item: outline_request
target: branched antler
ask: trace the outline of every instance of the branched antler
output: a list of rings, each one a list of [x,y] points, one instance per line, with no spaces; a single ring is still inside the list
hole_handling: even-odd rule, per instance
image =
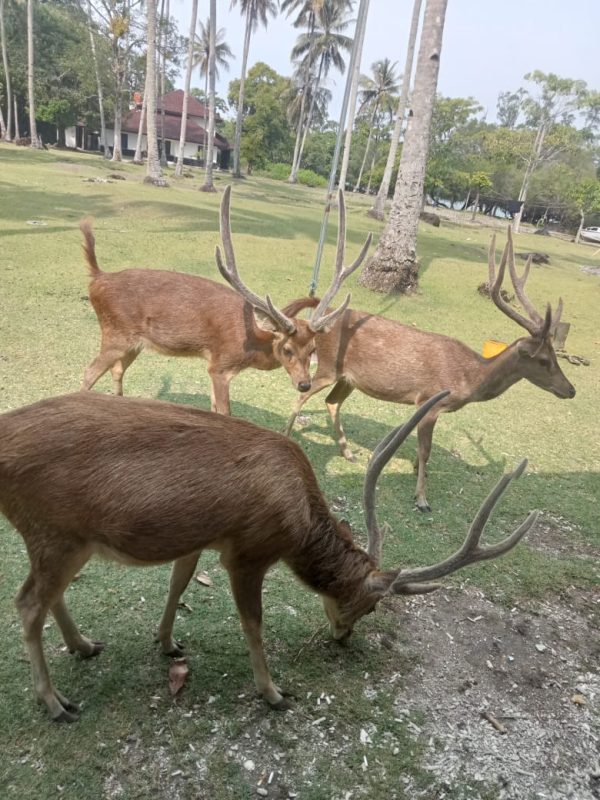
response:
[[[510,318],[529,332],[532,337],[544,340],[549,334],[555,330],[561,316],[563,304],[560,298],[555,314],[548,303],[545,316],[541,316],[523,290],[530,271],[532,261],[530,256],[527,260],[522,276],[518,276],[515,263],[513,240],[510,226],[507,232],[507,240],[497,273],[495,251],[496,240],[495,233],[492,237],[488,254],[488,264],[490,295],[498,308]],[[522,315],[502,298],[500,291],[507,264],[509,268],[512,283],[518,300],[528,316]]]
[[[351,298],[349,293],[343,303],[336,309],[328,314],[325,313],[329,305],[342,284],[362,263],[368,251],[373,235],[369,234],[358,256],[350,266],[344,268],[343,264],[345,255],[346,235],[346,213],[344,193],[341,188],[338,193],[339,221],[335,270],[331,285],[323,295],[318,305],[311,316],[309,323],[311,330],[318,332],[331,325],[337,318],[341,316],[348,306]]]
[[[220,214],[220,229],[225,257],[225,265],[222,260],[220,248],[216,247],[215,255],[218,268],[224,279],[245,299],[254,307],[270,318],[279,329],[289,334],[295,333],[296,327],[294,321],[274,306],[269,294],[263,299],[254,293],[242,282],[237,269],[231,233],[230,220],[230,202],[231,186],[226,186],[221,203]]]

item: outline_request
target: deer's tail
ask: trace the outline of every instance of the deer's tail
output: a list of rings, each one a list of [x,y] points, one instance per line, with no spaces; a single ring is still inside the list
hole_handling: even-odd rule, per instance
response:
[[[84,218],[79,225],[84,238],[83,247],[84,255],[88,268],[89,275],[93,279],[99,276],[102,272],[97,262],[95,252],[95,239],[92,228],[92,221],[88,218]]]

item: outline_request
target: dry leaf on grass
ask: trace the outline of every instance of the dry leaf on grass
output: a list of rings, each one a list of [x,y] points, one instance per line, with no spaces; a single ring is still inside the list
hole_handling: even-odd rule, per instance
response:
[[[186,657],[173,659],[173,660],[169,668],[169,689],[172,696],[175,696],[181,689],[184,685],[189,671],[187,664]]]
[[[212,580],[206,573],[198,573],[195,577],[196,581],[205,586],[210,587],[214,584]]]

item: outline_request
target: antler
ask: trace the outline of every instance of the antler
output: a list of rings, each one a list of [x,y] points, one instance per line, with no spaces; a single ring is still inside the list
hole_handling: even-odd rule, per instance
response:
[[[358,268],[365,258],[371,242],[372,234],[369,234],[356,260],[349,267],[343,268],[346,239],[346,210],[343,190],[339,189],[338,195],[339,221],[335,270],[331,285],[322,297],[314,311],[309,322],[309,326],[314,333],[318,332],[331,325],[347,309],[352,295],[348,294],[343,303],[336,309],[328,314],[324,313],[343,282]]]
[[[541,316],[525,293],[524,287],[529,274],[532,261],[531,256],[528,257],[523,274],[519,278],[516,268],[511,227],[507,232],[507,242],[504,249],[497,275],[496,270],[495,248],[496,240],[495,233],[492,237],[488,254],[488,263],[490,294],[497,307],[510,318],[529,332],[531,336],[544,340],[557,327],[562,311],[562,299],[560,299],[554,316],[550,304],[547,305],[545,316]],[[503,299],[500,292],[507,263],[515,293],[521,305],[527,313],[528,318],[518,312]]]
[[[296,327],[295,322],[274,306],[268,293],[264,299],[253,293],[242,281],[237,270],[230,226],[230,202],[231,186],[226,186],[220,206],[220,229],[226,264],[223,263],[219,246],[216,247],[215,255],[218,268],[224,279],[245,299],[255,308],[269,317],[278,328],[289,334],[295,333]]]
[[[479,545],[483,531],[493,509],[513,479],[520,476],[528,465],[525,458],[512,473],[504,475],[481,506],[460,549],[448,558],[431,566],[400,570],[388,590],[395,594],[409,594],[429,592],[441,587],[431,581],[450,574],[470,564],[495,558],[511,550],[532,527],[537,519],[539,512],[534,510],[515,531],[497,544],[485,547]],[[395,429],[384,438],[374,451],[365,479],[363,502],[369,539],[368,552],[379,568],[382,538],[376,517],[374,495],[377,480],[383,468],[412,430],[434,405],[450,393],[443,391],[434,396],[421,406],[405,424]]]
[[[377,446],[373,452],[366,472],[363,491],[363,505],[368,535],[368,543],[367,552],[379,567],[381,561],[382,535],[376,519],[375,500],[375,490],[377,481],[382,470],[412,431],[431,409],[435,405],[450,394],[450,390],[445,390],[438,393],[422,404],[407,422],[391,431]]]
[[[412,593],[432,590],[436,585],[426,583],[422,586],[413,582],[418,581],[427,582],[450,574],[470,564],[485,560],[493,559],[511,550],[525,535],[538,519],[539,511],[532,511],[521,525],[506,538],[494,545],[482,547],[479,544],[485,526],[494,507],[512,480],[522,474],[528,463],[527,459],[523,459],[514,471],[503,476],[481,506],[472,523],[466,538],[460,549],[447,559],[432,566],[407,570],[401,570],[390,588],[393,593],[398,594]]]

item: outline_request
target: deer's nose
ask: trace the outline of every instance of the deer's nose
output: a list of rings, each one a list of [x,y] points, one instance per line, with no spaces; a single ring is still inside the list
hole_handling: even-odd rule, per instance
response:
[[[298,383],[298,390],[303,393],[304,393],[310,390],[311,386],[311,382],[309,381],[301,381],[303,382]]]

